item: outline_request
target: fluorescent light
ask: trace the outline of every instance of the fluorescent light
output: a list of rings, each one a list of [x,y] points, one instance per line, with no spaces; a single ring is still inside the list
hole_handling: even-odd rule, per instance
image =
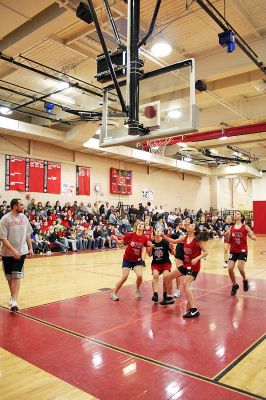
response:
[[[192,160],[192,158],[190,157],[184,157],[184,161],[189,162],[193,161]]]
[[[66,89],[70,87],[69,83],[64,81],[59,81],[61,82],[57,82],[56,85],[58,89]]]
[[[229,137],[225,136],[222,136],[218,139],[221,140],[225,140]]]
[[[177,119],[181,117],[182,116],[182,112],[180,110],[176,109],[171,109],[173,110],[168,110],[167,113],[168,117],[173,119]]]
[[[4,115],[11,115],[13,112],[10,108],[5,106],[1,106],[0,109],[0,113]]]
[[[50,97],[53,99],[57,100],[63,103],[72,104],[72,105],[75,104],[75,101],[72,99],[59,94],[52,94]]]
[[[172,49],[172,48],[169,43],[168,43],[164,41],[160,41],[155,43],[154,43],[151,49],[151,54],[156,57],[165,57],[169,55],[171,53]]]

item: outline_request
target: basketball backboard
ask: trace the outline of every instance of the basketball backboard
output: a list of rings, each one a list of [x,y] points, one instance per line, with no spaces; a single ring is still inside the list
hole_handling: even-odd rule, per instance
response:
[[[116,113],[120,108],[119,102],[108,102],[108,92],[105,92],[103,102],[103,116],[102,127],[100,137],[100,147],[107,147],[119,145],[127,145],[132,146],[132,144],[161,138],[165,138],[186,133],[198,131],[198,123],[197,108],[195,102],[195,68],[194,59],[180,62],[168,67],[164,67],[156,71],[145,73],[143,78],[139,84],[139,96],[140,100],[139,115],[139,120],[145,127],[149,127],[150,131],[147,135],[129,135],[127,127],[125,124],[125,116],[120,113]],[[125,99],[127,89],[126,85],[120,88]]]

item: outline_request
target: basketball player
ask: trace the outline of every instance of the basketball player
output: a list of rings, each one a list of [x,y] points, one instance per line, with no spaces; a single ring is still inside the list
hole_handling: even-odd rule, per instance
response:
[[[142,264],[143,262],[141,257],[143,246],[148,247],[153,245],[143,233],[144,228],[144,224],[141,220],[138,223],[136,232],[130,232],[126,233],[123,239],[119,240],[116,236],[112,236],[112,239],[119,245],[124,243],[128,243],[127,247],[124,254],[122,266],[122,277],[117,283],[114,290],[111,295],[111,299],[114,301],[119,301],[118,292],[128,278],[131,268],[135,273],[137,278],[136,283],[136,298],[139,299],[142,297],[140,289],[140,286],[142,282]]]
[[[248,292],[249,286],[244,269],[247,258],[248,251],[247,240],[248,235],[252,240],[256,240],[256,237],[252,231],[248,226],[244,224],[245,218],[243,214],[239,211],[236,211],[234,216],[235,224],[231,227],[229,232],[230,250],[229,260],[228,265],[228,269],[229,275],[233,285],[231,291],[231,295],[235,296],[239,287],[239,286],[236,282],[234,270],[236,261],[238,261],[238,269],[243,279],[243,290]]]
[[[199,316],[200,314],[196,306],[193,294],[191,290],[191,284],[196,278],[200,270],[200,260],[208,255],[204,242],[208,240],[208,233],[204,231],[200,233],[199,227],[194,223],[187,225],[187,236],[182,236],[176,240],[165,237],[170,243],[184,243],[184,261],[183,265],[179,266],[178,269],[172,272],[165,278],[168,296],[159,303],[162,305],[174,304],[174,299],[172,296],[172,280],[179,277],[184,276],[183,286],[188,302],[188,310],[183,316],[183,318],[194,318]]]
[[[162,235],[163,233],[161,228],[157,228],[155,232],[154,240],[152,241],[153,247],[147,248],[147,253],[151,256],[153,256],[151,266],[153,278],[152,282],[153,294],[152,301],[158,304],[158,285],[159,275],[162,274],[163,276],[163,297],[166,298],[167,296],[167,291],[165,283],[165,277],[170,273],[171,269],[171,262],[169,257],[169,253],[172,252],[170,248],[168,240],[163,239]]]
[[[151,243],[153,239],[153,229],[151,225],[150,224],[149,220],[145,220],[144,225],[144,229],[143,233],[147,238]],[[146,260],[146,249],[144,246],[142,252],[143,267],[146,267],[145,258]]]
[[[230,246],[229,237],[230,229],[232,225],[232,217],[229,215],[227,215],[225,222],[222,228],[222,232],[224,237],[224,268],[226,268],[228,267],[228,263]]]

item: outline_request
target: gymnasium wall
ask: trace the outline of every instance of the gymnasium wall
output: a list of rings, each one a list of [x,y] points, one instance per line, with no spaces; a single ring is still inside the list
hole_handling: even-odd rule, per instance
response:
[[[11,191],[5,191],[4,183],[5,171],[5,154],[27,157],[38,158],[44,160],[61,162],[61,183],[67,183],[75,185],[76,181],[75,168],[76,165],[91,167],[91,196],[72,196],[38,193],[30,193],[31,197],[44,203],[48,200],[53,204],[57,199],[63,204],[68,201],[72,202],[75,200],[93,203],[96,201],[108,201],[112,204],[116,204],[119,200],[126,204],[132,204],[137,205],[140,203],[146,204],[147,200],[142,197],[141,192],[144,189],[152,190],[154,194],[152,204],[157,206],[162,205],[167,211],[176,207],[188,207],[196,210],[200,208],[209,209],[210,205],[210,185],[209,178],[189,175],[184,175],[178,172],[163,170],[157,168],[106,158],[102,156],[91,155],[62,148],[52,144],[39,142],[5,135],[0,137],[0,203],[4,200],[10,201],[13,197],[21,197],[27,205],[25,198],[27,193]],[[133,194],[130,196],[124,196],[111,194],[109,181],[110,167],[125,169],[129,169],[133,171]],[[100,184],[102,189],[100,193],[94,192],[94,187],[96,183]]]
[[[258,200],[266,201],[266,173],[264,173],[260,179],[253,179],[252,182],[252,199],[255,200],[260,201]]]
[[[252,180],[247,178],[217,178],[217,191],[218,195],[217,202],[218,209],[224,208],[229,209],[245,209],[252,210]]]

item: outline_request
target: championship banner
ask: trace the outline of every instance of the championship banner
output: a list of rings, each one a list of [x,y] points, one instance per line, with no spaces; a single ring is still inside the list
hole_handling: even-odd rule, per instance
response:
[[[32,192],[44,192],[44,160],[30,159],[29,162],[29,191]]]
[[[26,189],[26,165],[28,166],[28,162],[26,163],[26,159],[22,157],[19,157],[10,155],[6,155],[5,160],[5,190],[25,191]]]
[[[56,194],[60,194],[61,192],[61,165],[62,164],[54,162],[46,161],[44,163],[45,167],[44,176],[44,192]]]
[[[76,166],[76,194],[79,195],[90,195],[90,169],[91,168],[87,167]]]

